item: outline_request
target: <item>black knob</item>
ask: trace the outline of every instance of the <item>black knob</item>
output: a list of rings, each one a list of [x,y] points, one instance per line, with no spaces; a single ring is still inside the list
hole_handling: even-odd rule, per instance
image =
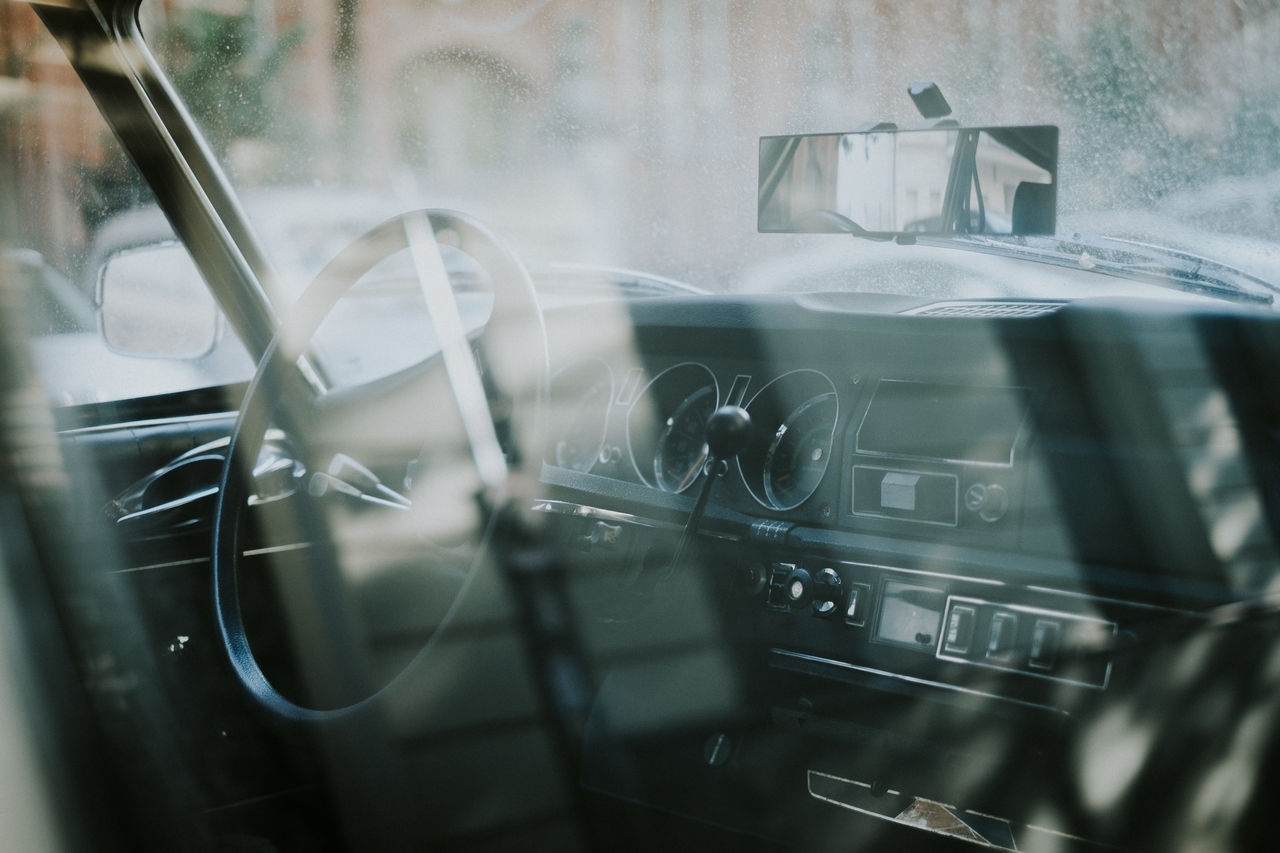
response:
[[[726,405],[717,409],[709,418],[706,429],[706,438],[709,451],[713,458],[725,460],[735,457],[745,446],[750,436],[751,424],[750,416],[742,407],[734,405]]]
[[[813,581],[809,572],[802,568],[796,568],[790,572],[786,580],[786,595],[788,600],[793,608],[802,608],[811,602],[813,594]]]
[[[815,614],[823,616],[831,616],[838,611],[843,598],[842,581],[838,573],[830,568],[823,568],[814,579],[814,590],[812,602],[812,609]]]

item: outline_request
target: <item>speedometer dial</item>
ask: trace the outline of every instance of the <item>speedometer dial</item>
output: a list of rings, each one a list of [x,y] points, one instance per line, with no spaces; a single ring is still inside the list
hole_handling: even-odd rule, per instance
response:
[[[768,509],[783,511],[795,509],[808,500],[818,488],[828,468],[839,412],[837,389],[827,376],[815,369],[801,368],[777,377],[759,391],[746,407],[756,427],[750,440],[737,459],[745,485],[760,504]]]
[[[665,369],[652,379],[633,402],[627,418],[627,441],[636,474],[647,485],[669,492],[683,492],[698,479],[708,455],[705,432],[707,422],[717,406],[719,393],[714,374],[702,364],[684,362]]]
[[[835,393],[826,393],[810,399],[795,410],[779,427],[766,453],[764,466],[763,487],[769,502],[778,509],[790,509],[804,502],[814,493],[826,472],[832,444],[837,414],[837,401]]]
[[[666,422],[660,435],[654,461],[654,474],[657,485],[665,491],[681,492],[696,480],[707,459],[706,424],[716,406],[716,392],[713,386],[707,385],[695,391],[683,400]]]
[[[605,443],[608,411],[613,395],[613,378],[608,366],[598,359],[588,359],[563,369],[551,379],[551,419],[554,443],[549,450],[547,461],[557,466],[581,472],[589,471],[596,462]]]

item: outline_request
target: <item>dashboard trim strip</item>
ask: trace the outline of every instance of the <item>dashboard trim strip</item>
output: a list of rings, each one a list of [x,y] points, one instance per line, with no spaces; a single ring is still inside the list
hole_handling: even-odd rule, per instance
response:
[[[1065,718],[1070,716],[1067,712],[1050,706],[927,679],[891,672],[774,647],[769,654],[785,659],[776,665],[786,669],[793,668],[787,665],[789,661],[797,661],[859,672],[870,675],[902,681],[911,684],[950,691],[977,698],[994,700],[1040,711],[1045,711],[1060,715]]]

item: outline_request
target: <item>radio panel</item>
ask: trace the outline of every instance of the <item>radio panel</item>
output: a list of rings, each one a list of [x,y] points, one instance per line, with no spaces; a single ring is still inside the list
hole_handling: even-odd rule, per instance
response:
[[[1021,696],[1036,682],[1054,682],[1101,690],[1109,683],[1118,625],[1101,611],[1102,603],[1075,594],[986,582],[956,575],[817,559],[771,563],[762,609],[773,650],[804,655],[812,662],[828,661],[833,667],[862,669],[950,687],[969,680],[964,671],[969,667],[1012,678],[1004,688],[986,678],[986,689],[1008,697]],[[1124,609],[1125,605],[1113,602],[1108,607]]]

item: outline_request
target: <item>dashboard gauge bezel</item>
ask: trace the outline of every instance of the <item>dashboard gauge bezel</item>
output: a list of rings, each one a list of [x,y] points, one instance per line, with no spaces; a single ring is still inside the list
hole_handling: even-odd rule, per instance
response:
[[[836,426],[839,415],[839,401],[837,393],[833,390],[813,396],[792,411],[783,421],[766,451],[763,467],[763,488],[768,504],[777,510],[788,510],[800,506],[815,493],[825,478],[829,466],[834,445]],[[798,498],[785,500],[778,496],[772,482],[775,478],[774,466],[780,444],[796,432],[796,422],[807,416],[818,407],[826,405],[829,401],[833,410],[821,463],[821,470],[816,479]],[[799,470],[798,465],[792,474]]]
[[[719,383],[713,371],[701,362],[685,361],[667,368],[651,379],[636,397],[628,411],[626,427],[628,452],[635,475],[648,486],[670,493],[681,493],[686,491],[702,478],[701,472],[690,478],[682,488],[675,490],[664,487],[660,482],[655,466],[657,455],[660,451],[663,433],[669,426],[669,422],[692,397],[709,387],[713,396],[712,412],[720,404],[721,394]]]
[[[825,481],[830,468],[842,408],[839,391],[828,375],[814,368],[800,368],[777,376],[758,391],[745,406],[753,422],[752,438],[737,460],[739,474],[745,487],[755,501],[766,509],[783,512],[796,509],[811,499]],[[834,400],[835,410],[826,449],[822,474],[805,494],[797,500],[785,502],[776,499],[765,487],[765,469],[780,439],[779,430],[801,415],[819,399],[829,396]]]
[[[600,457],[608,438],[610,414],[618,389],[614,372],[605,360],[595,357],[589,357],[568,364],[557,370],[550,380],[548,396],[551,406],[547,421],[550,437],[544,458],[547,463],[566,470],[588,473],[600,462]],[[576,427],[580,420],[575,416],[582,411],[581,405],[587,398],[588,393],[601,385],[601,378],[608,392],[599,411],[589,411],[590,423],[598,427],[598,435],[590,462],[583,468],[563,464],[559,459],[558,450],[566,421],[571,421]],[[557,381],[574,381],[572,396],[566,399],[557,394]],[[565,403],[572,405],[575,417],[562,419],[557,418],[558,407]]]

